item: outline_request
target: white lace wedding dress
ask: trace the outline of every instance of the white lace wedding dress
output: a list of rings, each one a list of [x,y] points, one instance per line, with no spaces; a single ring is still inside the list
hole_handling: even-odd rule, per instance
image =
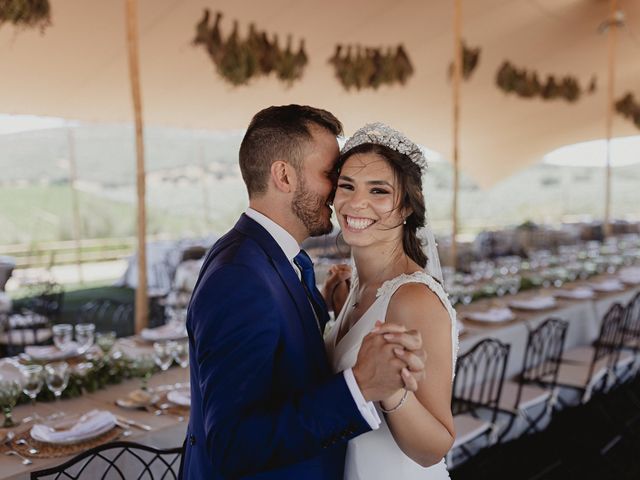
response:
[[[389,479],[410,480],[437,480],[450,479],[444,459],[437,464],[427,468],[421,466],[405,455],[397,445],[378,406],[376,406],[382,422],[379,428],[359,436],[349,442],[346,455],[344,480],[385,480]],[[451,320],[452,348],[453,355],[452,364],[455,368],[458,338],[455,312],[441,285],[423,271],[408,275],[404,274],[383,283],[377,293],[375,301],[346,334],[336,343],[338,332],[347,312],[353,307],[354,293],[358,287],[356,277],[352,283],[352,288],[345,305],[332,328],[325,338],[325,342],[329,358],[335,372],[354,366],[362,339],[374,328],[376,320],[384,321],[391,297],[399,287],[407,283],[423,283],[437,295],[449,314]]]

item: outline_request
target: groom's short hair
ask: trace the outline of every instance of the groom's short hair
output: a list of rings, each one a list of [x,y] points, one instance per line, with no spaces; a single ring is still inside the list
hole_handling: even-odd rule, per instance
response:
[[[334,115],[325,110],[308,106],[292,104],[281,106],[273,106],[262,110],[255,115],[251,121],[240,147],[239,160],[241,172],[250,198],[266,193],[272,163],[277,160],[284,160],[289,163],[299,172],[301,167],[306,145],[313,138],[309,127],[313,124],[325,129],[337,136],[342,134],[342,124]]]

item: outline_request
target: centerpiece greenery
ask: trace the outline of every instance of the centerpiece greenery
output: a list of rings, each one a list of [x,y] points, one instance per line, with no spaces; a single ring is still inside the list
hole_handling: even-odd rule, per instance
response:
[[[0,0],[0,26],[4,23],[9,23],[19,27],[32,28],[39,27],[42,31],[51,24],[50,15],[51,8],[48,0]]]

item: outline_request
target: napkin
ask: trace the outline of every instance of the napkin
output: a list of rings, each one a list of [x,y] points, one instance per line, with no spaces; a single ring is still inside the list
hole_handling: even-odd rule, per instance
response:
[[[183,406],[190,407],[191,402],[190,389],[179,389],[171,391],[167,394],[167,400],[177,405]]]
[[[550,308],[556,305],[555,299],[551,296],[537,296],[529,299],[513,300],[509,302],[509,305],[514,308],[529,310],[540,310]]]
[[[624,286],[620,280],[615,278],[589,284],[591,288],[597,291],[604,292],[612,292],[624,290]]]
[[[618,276],[621,281],[628,284],[640,284],[640,267],[627,267],[620,271]]]
[[[477,321],[497,323],[502,322],[509,321],[515,318],[515,316],[512,311],[508,308],[504,307],[505,308],[492,308],[489,310],[482,312],[468,312],[464,314],[466,318]]]
[[[151,329],[143,329],[140,334],[141,338],[147,341],[153,341],[176,340],[186,338],[187,334],[186,325],[179,323],[170,323],[163,326]]]
[[[593,297],[594,293],[592,289],[587,287],[579,287],[571,290],[558,290],[553,293],[555,297],[563,298],[576,299],[589,299]]]
[[[112,429],[116,424],[116,419],[111,412],[103,410],[93,410],[83,415],[74,423],[68,428],[55,427],[55,425],[36,424],[32,428],[30,433],[31,437],[38,441],[50,443],[65,444],[75,443],[96,437]],[[59,421],[57,425],[63,425]]]
[[[68,343],[63,350],[55,346],[29,346],[25,347],[25,353],[34,360],[41,361],[51,361],[65,359],[74,356],[78,354],[78,344],[75,342]]]

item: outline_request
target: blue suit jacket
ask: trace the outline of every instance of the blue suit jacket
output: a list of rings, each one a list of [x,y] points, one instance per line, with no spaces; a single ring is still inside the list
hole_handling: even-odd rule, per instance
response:
[[[342,479],[346,441],[370,429],[355,405],[342,374],[331,372],[310,302],[291,264],[275,241],[262,226],[243,214],[233,229],[213,246],[204,263],[189,306],[187,321],[190,347],[191,415],[186,437],[182,471],[184,479]]]

